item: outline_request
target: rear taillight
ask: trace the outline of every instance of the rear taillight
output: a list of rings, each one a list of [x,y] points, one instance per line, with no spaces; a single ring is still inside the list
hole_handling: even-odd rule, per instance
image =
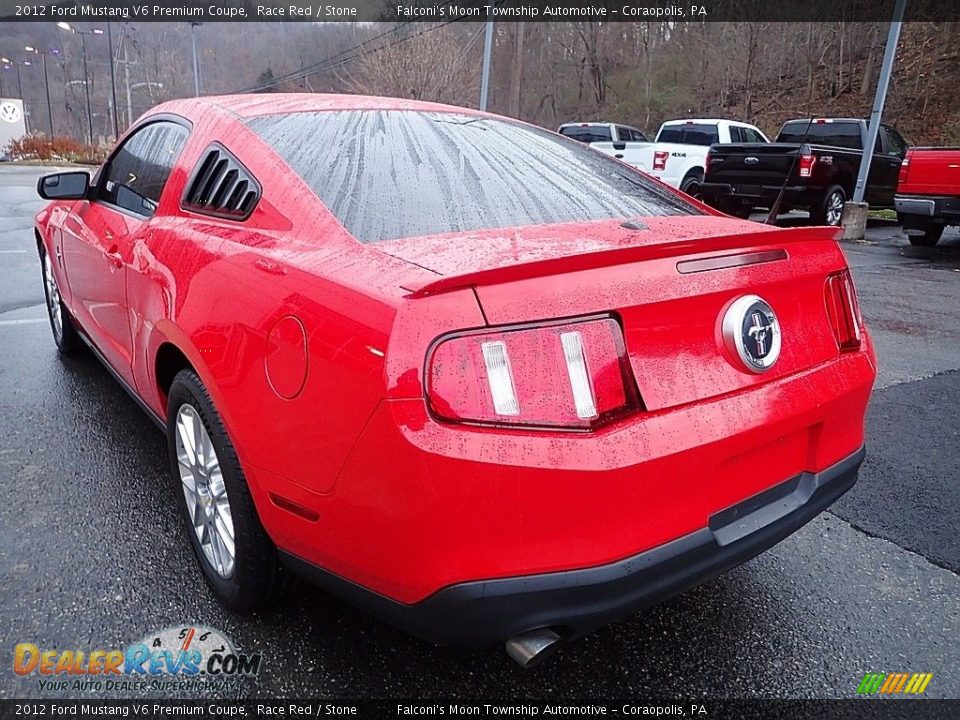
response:
[[[665,170],[666,165],[669,153],[665,151],[657,151],[654,153],[653,166],[653,170],[658,170],[662,171]]]
[[[454,335],[439,341],[429,355],[426,382],[428,403],[434,416],[453,422],[562,429],[591,429],[621,414],[639,408],[639,401],[619,324],[611,317],[596,317],[587,319]]]
[[[910,159],[906,156],[901,163],[898,180],[898,184],[903,184],[907,183],[909,172]]]
[[[857,296],[852,277],[848,269],[828,276],[825,289],[825,296],[827,312],[840,351],[849,351],[858,350],[861,345],[861,332],[862,320]]]
[[[816,162],[816,156],[810,154],[800,155],[799,162],[799,176],[802,177],[808,178],[812,176],[814,166]]]

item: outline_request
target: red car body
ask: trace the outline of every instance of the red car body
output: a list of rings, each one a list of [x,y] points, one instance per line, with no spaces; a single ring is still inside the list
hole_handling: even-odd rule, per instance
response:
[[[63,300],[84,336],[159,425],[167,422],[169,379],[188,363],[203,380],[237,450],[263,527],[289,564],[313,574],[319,583],[421,636],[446,643],[481,645],[546,625],[573,636],[715,575],[765,549],[816,515],[854,482],[864,447],[864,416],[875,375],[874,350],[861,320],[835,229],[778,229],[724,216],[652,180],[644,182],[685,208],[682,214],[493,228],[359,243],[304,181],[244,120],[283,114],[350,111],[455,113],[475,119],[494,116],[442,106],[378,98],[282,95],[171,101],[142,118],[130,133],[160,118],[177,119],[189,133],[151,218],[142,219],[95,200],[54,201],[36,216],[37,241],[52,259]],[[212,142],[224,145],[260,183],[262,195],[247,219],[218,218],[184,209],[182,198]],[[763,372],[745,367],[724,337],[721,320],[738,297],[760,295],[777,314],[782,342],[777,361]],[[479,348],[495,354],[504,338],[513,358],[513,389],[531,424],[492,411]],[[566,356],[571,381],[584,356],[597,408],[574,411],[567,379],[552,376],[564,356],[558,338],[570,326],[589,349]]]
[[[960,148],[917,147],[909,149],[901,167],[895,204],[901,223],[912,244],[930,246],[938,242],[946,225],[960,225]]]

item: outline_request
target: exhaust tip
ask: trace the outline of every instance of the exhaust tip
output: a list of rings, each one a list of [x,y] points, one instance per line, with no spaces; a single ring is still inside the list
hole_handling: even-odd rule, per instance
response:
[[[561,637],[550,628],[538,628],[513,637],[506,641],[505,645],[507,654],[524,669],[530,668],[542,662],[554,654],[560,643]]]

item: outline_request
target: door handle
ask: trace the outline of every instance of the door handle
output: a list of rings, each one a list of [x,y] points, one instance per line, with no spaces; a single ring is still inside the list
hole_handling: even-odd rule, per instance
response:
[[[114,244],[105,253],[111,265],[115,268],[119,269],[123,267],[123,259],[119,251],[118,245]]]
[[[622,154],[616,154],[613,156],[617,159],[621,159],[625,156]]]

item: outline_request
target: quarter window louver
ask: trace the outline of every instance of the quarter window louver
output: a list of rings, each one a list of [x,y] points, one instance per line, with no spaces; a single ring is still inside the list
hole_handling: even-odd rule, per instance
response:
[[[243,220],[250,216],[261,196],[261,186],[246,167],[224,147],[218,143],[214,143],[207,149],[189,181],[182,203],[184,209],[197,213],[237,220]]]

